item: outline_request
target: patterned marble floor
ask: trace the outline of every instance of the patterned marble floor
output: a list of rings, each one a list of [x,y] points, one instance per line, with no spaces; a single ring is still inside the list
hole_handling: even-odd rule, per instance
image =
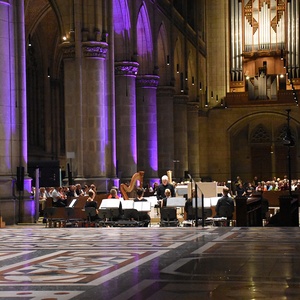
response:
[[[133,228],[47,228],[39,226],[15,226],[0,229],[0,299],[52,300],[57,299],[62,300],[71,299],[148,300],[231,299],[300,299],[300,228],[276,228],[272,227],[254,228],[223,227]]]

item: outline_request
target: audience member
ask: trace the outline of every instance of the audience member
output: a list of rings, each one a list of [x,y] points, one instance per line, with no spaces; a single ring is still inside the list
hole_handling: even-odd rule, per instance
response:
[[[56,187],[58,188],[53,188],[51,195],[51,196],[53,200],[53,206],[60,207],[62,207],[66,206],[66,197],[61,193],[62,189],[61,187]]]

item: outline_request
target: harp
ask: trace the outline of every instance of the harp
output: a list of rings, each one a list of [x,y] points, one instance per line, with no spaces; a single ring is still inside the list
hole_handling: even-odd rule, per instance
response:
[[[128,194],[129,193],[133,191],[136,185],[136,182],[139,181],[140,183],[141,188],[143,185],[144,171],[139,171],[132,176],[131,181],[128,187],[125,183],[122,183],[120,186],[120,190],[124,200],[128,200],[129,199]]]

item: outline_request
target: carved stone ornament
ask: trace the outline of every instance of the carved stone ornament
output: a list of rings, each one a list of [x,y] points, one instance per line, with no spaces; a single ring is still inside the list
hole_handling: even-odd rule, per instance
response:
[[[132,76],[136,76],[138,71],[138,66],[140,65],[136,62],[126,61],[122,61],[124,62],[115,62],[115,75]]]
[[[104,42],[93,42],[89,41],[91,42],[83,42],[82,45],[83,51],[83,55],[86,57],[93,57],[106,58],[107,53],[108,49],[108,44]]]
[[[159,83],[159,76],[155,75],[145,75],[137,77],[137,79],[136,83],[137,87],[152,88],[157,88]]]
[[[63,57],[64,59],[73,58],[75,57],[75,44],[73,43],[67,42],[65,42],[60,45],[61,51],[62,49]]]

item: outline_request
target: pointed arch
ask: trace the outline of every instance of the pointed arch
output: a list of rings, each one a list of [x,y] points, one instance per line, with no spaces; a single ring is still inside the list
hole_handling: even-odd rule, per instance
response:
[[[250,139],[251,143],[256,143],[271,142],[272,139],[266,127],[261,124],[259,124],[259,125],[255,127],[251,134]]]
[[[181,90],[181,73],[185,72],[184,71],[184,62],[183,57],[184,57],[182,49],[182,42],[180,38],[178,37],[175,44],[174,57],[174,70],[175,86],[175,90],[177,94],[180,94]]]
[[[169,78],[170,60],[170,53],[167,36],[168,37],[166,30],[165,25],[163,22],[162,22],[159,28],[158,36],[157,40],[158,58],[158,64],[160,79],[160,85],[169,85],[168,76]]]
[[[152,73],[152,68],[151,70],[152,62],[153,46],[152,35],[151,31],[150,22],[147,9],[144,1],[141,6],[138,14],[137,23],[137,43],[138,61],[140,65],[140,74]]]
[[[116,61],[125,60],[130,59],[127,57],[130,52],[129,47],[130,36],[131,24],[129,9],[127,0],[114,0],[113,2],[114,10],[113,8],[114,16],[113,14],[114,20],[114,33],[115,53],[115,57]]]
[[[196,55],[192,50],[190,50],[188,56],[187,64],[188,68],[187,73],[188,71],[188,85],[189,95],[191,100],[195,100],[197,96],[196,84],[195,84],[197,80],[197,63],[195,59]]]

